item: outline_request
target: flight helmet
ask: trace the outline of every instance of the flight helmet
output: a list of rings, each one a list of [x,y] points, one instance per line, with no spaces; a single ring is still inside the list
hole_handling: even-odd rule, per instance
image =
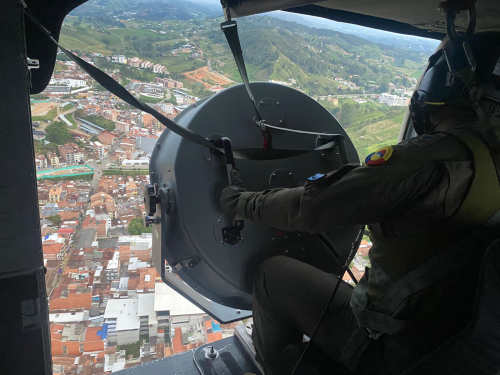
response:
[[[475,110],[475,101],[471,96],[471,91],[480,100],[488,116],[500,116],[500,32],[485,32],[474,34],[468,39],[466,44],[459,44],[448,41],[442,48],[429,58],[428,68],[413,95],[410,104],[410,113],[416,133],[420,135],[432,132],[434,126],[430,120],[430,115],[448,105],[465,106]]]

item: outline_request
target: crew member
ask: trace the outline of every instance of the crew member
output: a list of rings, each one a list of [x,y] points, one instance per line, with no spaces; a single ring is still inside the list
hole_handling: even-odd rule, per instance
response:
[[[223,189],[221,201],[224,212],[239,219],[243,218],[281,230],[319,233],[328,228],[367,224],[373,245],[369,254],[371,267],[355,289],[343,281],[320,326],[313,343],[335,361],[349,364],[351,371],[364,374],[394,374],[403,371],[458,332],[470,320],[481,256],[497,235],[489,227],[498,219],[500,207],[500,191],[498,175],[498,140],[484,138],[500,123],[500,38],[498,33],[474,34],[470,41],[477,66],[474,83],[450,70],[447,57],[441,50],[431,57],[429,67],[412,100],[411,113],[417,136],[393,146],[387,146],[368,156],[363,165],[349,164],[301,187],[247,192],[237,170],[232,172],[233,186]],[[296,361],[285,360],[284,354],[289,344],[301,344],[304,335],[311,336],[332,294],[337,278],[287,256],[272,257],[264,263],[254,281],[254,323],[253,340],[259,361],[268,375],[290,374]],[[354,345],[358,334],[368,336],[361,345]],[[463,51],[455,45],[456,59],[463,57]],[[413,288],[412,280],[418,280],[421,288]],[[477,115],[479,104],[485,119]],[[473,89],[479,101],[470,98]],[[358,355],[354,365],[350,361]]]

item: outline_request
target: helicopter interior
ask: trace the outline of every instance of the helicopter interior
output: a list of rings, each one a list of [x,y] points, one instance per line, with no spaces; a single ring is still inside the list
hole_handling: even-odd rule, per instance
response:
[[[86,0],[57,1],[9,0],[0,3],[0,18],[2,58],[0,62],[0,108],[2,115],[0,158],[0,170],[7,175],[16,176],[14,184],[0,182],[0,245],[0,288],[4,301],[0,314],[2,352],[0,366],[5,374],[52,374],[50,339],[38,210],[29,95],[42,92],[49,82],[55,63],[58,48],[26,13],[26,8],[57,42],[65,15]],[[165,132],[154,155],[151,170],[154,196],[164,194],[164,201],[175,202],[170,216],[157,214],[158,222],[152,224],[159,232],[155,247],[155,265],[165,281],[199,306],[223,322],[235,321],[251,315],[251,292],[248,286],[248,277],[234,271],[236,262],[243,268],[261,261],[259,254],[242,251],[247,257],[221,256],[220,247],[232,254],[237,246],[245,246],[253,241],[275,241],[271,232],[264,236],[249,223],[241,232],[246,242],[233,246],[224,237],[224,228],[214,206],[214,198],[224,185],[224,163],[210,150],[182,139],[171,132]],[[207,118],[214,118],[211,131],[202,137],[214,136],[214,140],[227,132],[227,125],[238,119],[234,134],[228,134],[235,148],[236,165],[256,181],[255,189],[269,186],[297,186],[288,179],[304,180],[312,172],[305,166],[314,164],[321,173],[359,159],[352,144],[338,122],[323,112],[320,106],[287,89],[264,83],[252,83],[250,88],[260,104],[258,113],[293,130],[303,130],[306,119],[297,116],[305,107],[314,109],[311,122],[325,125],[306,129],[314,133],[305,147],[299,135],[283,134],[274,136],[274,145],[279,149],[306,147],[309,151],[331,142],[336,152],[330,159],[324,157],[325,151],[305,152],[285,162],[238,156],[238,150],[254,148],[261,144],[260,132],[239,139],[238,134],[248,128],[253,116],[244,86],[239,86],[191,108],[176,119],[177,125],[201,133]],[[355,2],[332,0],[316,2],[304,0],[227,0],[222,3],[227,20],[277,10],[309,15],[401,34],[446,40],[446,26],[437,1],[426,0],[404,7],[396,0],[377,2],[364,0]],[[486,345],[499,349],[494,338],[480,334],[495,327],[492,300],[498,300],[498,276],[493,266],[500,264],[494,247],[487,253],[490,261],[484,261],[483,278],[488,280],[478,302],[477,313],[483,324],[472,327],[461,335],[475,338],[458,347],[450,342],[451,348],[412,369],[416,373],[435,373],[439,365],[450,369],[456,356],[472,356],[472,362],[489,364],[479,370],[461,363],[460,373],[492,373],[491,360],[499,354],[475,350]],[[500,2],[493,0],[478,0],[475,31],[500,31]],[[183,181],[182,170],[194,169],[206,172],[202,177],[212,187],[196,201],[188,202],[182,195],[188,195],[190,180],[182,188],[174,185]],[[173,367],[186,366],[185,374],[198,374],[190,359],[160,361],[129,373],[176,373]],[[346,259],[359,227],[347,231],[327,233],[326,239],[335,238],[333,247],[340,250],[337,258]],[[163,243],[165,238],[181,238],[184,233],[196,233],[195,238],[181,240],[182,244],[193,242],[193,249],[178,254],[176,243]],[[206,228],[198,225],[204,218],[184,216],[186,212],[193,212],[207,201],[201,213],[213,213]],[[400,141],[413,133],[408,110],[401,127]],[[317,138],[319,133],[333,133],[344,137],[346,142],[336,142],[332,138],[318,145]],[[207,237],[214,238],[214,250],[198,250],[196,243]],[[458,30],[466,30],[468,25],[467,12],[460,12],[455,23]],[[192,221],[197,225],[184,227],[178,232],[166,233],[176,226],[166,220],[185,223]],[[183,281],[165,271],[164,262],[179,266],[177,273]],[[308,261],[319,264],[324,257],[331,256],[325,249]],[[166,209],[153,199],[152,215]],[[341,271],[334,256],[330,266],[332,272]],[[212,260],[208,267],[193,255]],[[265,169],[266,179],[259,180],[256,172]],[[289,244],[284,242],[276,251],[289,250]],[[229,103],[229,111],[219,111],[220,107]],[[187,157],[196,153],[200,158],[194,161]],[[248,104],[244,109],[237,106],[246,100]],[[294,242],[305,241],[294,237],[287,240]],[[177,174],[169,176],[171,166]],[[250,366],[248,371],[258,371]]]

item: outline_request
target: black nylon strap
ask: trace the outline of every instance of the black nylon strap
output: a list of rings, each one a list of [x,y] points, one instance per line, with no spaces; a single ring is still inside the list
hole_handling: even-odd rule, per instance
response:
[[[409,296],[423,289],[448,276],[459,269],[471,263],[475,259],[466,253],[460,253],[455,246],[452,246],[446,250],[396,282],[385,294],[377,306],[377,310],[391,315],[401,303]],[[475,246],[473,240],[462,243],[462,246],[469,247]],[[480,256],[481,252],[477,252],[474,256]]]
[[[246,89],[250,99],[253,105],[256,116],[256,121],[261,121],[262,117],[259,112],[255,100],[254,96],[251,90],[241,47],[240,41],[238,36],[237,25],[236,21],[228,21],[221,23],[221,28],[226,38],[232,53],[241,77]]]
[[[368,331],[364,328],[358,327],[353,334],[346,345],[341,352],[341,363],[352,373],[354,373],[357,367],[359,361],[362,355],[372,340]]]
[[[215,146],[208,140],[194,131],[180,126],[148,105],[136,98],[131,94],[122,86],[112,78],[96,67],[86,62],[63,47],[52,37],[50,32],[40,23],[26,6],[24,12],[42,31],[51,41],[55,44],[72,60],[84,70],[96,81],[112,93],[130,105],[134,107],[150,114],[163,124],[169,130],[190,141],[210,149],[220,155],[224,152]],[[309,152],[318,151],[328,151],[342,144],[332,141],[313,150],[303,150],[275,149],[271,151],[267,151],[259,148],[233,149],[235,159],[258,160],[272,160],[288,158],[298,156]]]
[[[380,313],[377,305],[377,311],[370,310],[368,309],[369,303],[368,297],[366,292],[368,288],[369,270],[367,266],[365,273],[356,286],[351,297],[351,307],[359,326],[370,329],[372,331],[380,332],[393,335],[410,326],[411,322],[393,318],[391,315]]]
[[[340,145],[338,142],[332,141],[316,148],[312,150],[307,150],[279,149],[274,149],[270,151],[267,151],[261,148],[245,148],[233,149],[233,154],[236,159],[257,160],[272,160],[289,158],[299,156],[311,152],[330,151]]]

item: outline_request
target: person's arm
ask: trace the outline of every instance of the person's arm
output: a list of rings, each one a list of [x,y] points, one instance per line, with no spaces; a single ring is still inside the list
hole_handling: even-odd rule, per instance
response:
[[[410,207],[423,198],[442,180],[446,171],[440,165],[433,163],[423,164],[415,160],[406,164],[393,155],[394,160],[390,160],[385,164],[373,166],[346,165],[316,181],[308,182],[302,187],[287,189],[274,189],[256,193],[252,192],[242,192],[238,198],[237,212],[238,216],[279,229],[289,231],[305,231],[318,234],[328,228],[359,224],[370,224],[380,222]]]

